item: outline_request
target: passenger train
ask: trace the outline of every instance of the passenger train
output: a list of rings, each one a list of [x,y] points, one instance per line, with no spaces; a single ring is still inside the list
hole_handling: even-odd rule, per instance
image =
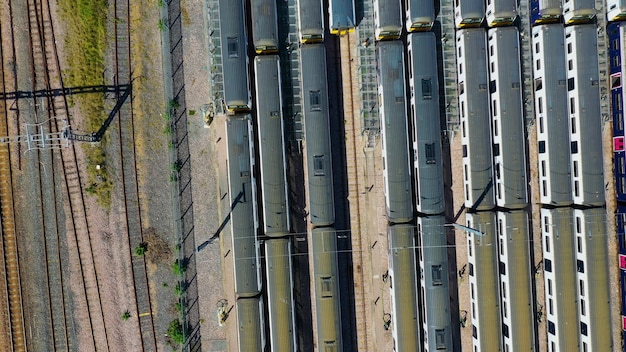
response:
[[[245,24],[244,19],[243,1],[219,0],[220,26],[220,31],[222,47],[221,53],[223,70],[224,98],[224,103],[226,110],[229,114],[244,113],[249,112],[252,107],[250,85],[248,72],[249,70],[249,63],[247,53],[247,41]]]
[[[626,1],[622,0],[607,0],[606,3],[607,21],[619,21],[626,20]]]
[[[486,47],[486,33],[481,27],[474,29],[465,29],[457,31],[456,45],[457,51],[457,76],[462,139],[465,207],[469,209],[480,210],[489,210],[495,207],[493,171],[492,166],[493,157],[492,148],[489,90]]]
[[[588,55],[597,52],[597,30],[595,24],[570,26],[565,28],[566,57],[568,68],[568,78],[567,82],[568,96],[568,113],[571,125],[570,135],[572,166],[572,183],[574,204],[586,206],[603,206],[605,202],[605,188],[603,170],[602,145],[599,75],[597,55]]]
[[[570,122],[567,112],[568,99],[567,94],[567,75],[564,45],[564,25],[556,23],[532,27],[533,66],[535,111],[537,128],[540,200],[542,204],[553,206],[566,206],[571,205],[573,201],[571,181]]]
[[[607,32],[609,43],[608,53],[609,57],[610,80],[611,100],[611,108],[613,124],[613,141],[614,163],[614,171],[616,194],[618,202],[626,202],[626,148],[624,116],[624,93],[622,81],[623,77],[623,67],[626,67],[625,62],[626,57],[621,56],[621,52],[626,40],[625,27],[622,22],[614,22],[607,25]]]
[[[263,306],[261,298],[261,280],[258,242],[256,232],[258,228],[255,179],[253,175],[254,159],[252,129],[250,115],[228,119],[226,123],[227,161],[229,183],[229,204],[233,204],[230,214],[234,276],[238,329],[239,334],[238,339],[240,351],[262,350],[265,345],[265,340],[263,314]]]
[[[401,2],[398,0],[389,1],[381,0],[374,0],[374,24],[376,40],[394,40],[399,39],[402,32],[403,23],[402,22],[402,11]]]
[[[265,56],[258,56],[254,59],[256,102],[256,112],[258,139],[260,179],[261,183],[262,221],[263,234],[268,238],[264,241],[267,285],[266,292],[269,317],[268,321],[270,342],[273,351],[296,351],[295,310],[293,296],[293,283],[291,259],[291,244],[289,238],[284,238],[290,233],[290,225],[286,173],[286,162],[284,142],[284,130],[282,113],[279,58],[275,54]]]
[[[250,0],[251,10],[251,15],[253,42],[256,54],[278,53],[277,5],[275,0]]]
[[[522,83],[520,61],[520,40],[518,31],[516,27],[489,28],[488,35],[488,56],[490,80],[490,92],[494,166],[495,180],[495,192],[496,204],[500,207],[510,209],[525,208],[528,204],[528,182],[526,170],[526,163],[525,128],[521,87]]]
[[[410,115],[412,120],[413,148],[414,159],[413,170],[415,177],[415,186],[416,208],[419,213],[431,215],[436,215],[444,213],[443,176],[441,130],[439,100],[439,89],[435,34],[431,32],[425,33],[412,33],[407,36],[408,66],[408,73],[410,93]]]
[[[408,118],[407,120],[404,59],[404,45],[399,41],[377,42],[376,46],[378,63],[378,88],[380,107],[383,160],[383,176],[386,204],[387,218],[390,223],[403,223],[410,222],[414,217],[411,180],[411,167],[409,151]]]
[[[517,0],[486,0],[486,20],[489,27],[508,26],[512,24],[516,19],[518,15],[518,4]]]
[[[561,0],[530,0],[530,19],[532,25],[537,25],[547,23],[559,22],[562,15],[562,9]]]
[[[324,41],[324,17],[322,7],[322,2],[317,0],[297,0],[297,10],[298,32],[300,42],[304,44],[309,43],[318,43]]]
[[[434,5],[434,2],[430,0],[426,1],[420,0],[405,0],[405,7],[406,10],[405,15],[406,28],[408,32],[423,31],[428,31],[431,29],[436,17]],[[385,0],[377,0],[381,2]]]
[[[342,35],[346,34],[349,32],[353,32],[356,26],[356,20],[354,0],[328,0],[329,28],[331,34]]]
[[[457,29],[469,27],[479,27],[484,19],[485,13],[485,2],[482,0],[454,0],[455,25]]]
[[[596,14],[595,0],[563,0],[563,20],[566,25],[575,24],[579,24],[588,23],[592,21]]]

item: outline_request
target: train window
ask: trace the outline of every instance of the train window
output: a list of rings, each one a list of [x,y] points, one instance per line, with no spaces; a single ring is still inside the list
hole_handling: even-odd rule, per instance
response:
[[[543,196],[547,196],[547,184],[546,180],[543,180],[542,183],[542,188]]]
[[[460,95],[464,94],[464,82],[462,81],[463,82],[459,82],[458,86],[459,94]],[[463,108],[463,105],[462,106]]]
[[[487,84],[479,84],[479,90],[486,90],[487,88]]]
[[[471,239],[468,239],[468,253],[471,258],[472,255],[472,243]]]
[[[568,61],[568,70],[571,70],[569,71],[573,70],[573,60],[571,59],[569,60]]]
[[[615,110],[621,111],[622,109],[623,111],[622,98],[621,94],[617,94],[615,97]]]
[[[618,50],[619,46],[619,39],[613,39],[611,43],[612,45],[612,50]],[[614,58],[618,58],[617,56]]]
[[[500,254],[502,255],[504,254],[504,250],[503,239],[499,239],[499,246]]]
[[[587,343],[585,342],[583,342],[583,352],[588,352]]]
[[[618,73],[619,74],[613,75],[611,77],[611,89],[615,89],[621,87],[622,85],[622,75]],[[621,95],[617,95],[620,97],[621,97]]]
[[[571,133],[574,134],[576,133],[576,119],[577,118],[573,117],[571,119]]]
[[[464,165],[464,177],[465,181],[468,181],[468,165]]]
[[[575,89],[575,82],[574,77],[570,77],[572,78],[568,78],[568,91],[571,91]]]
[[[317,176],[323,176],[325,175],[324,164],[324,156],[322,155],[315,155],[314,158],[314,175]]]
[[[565,86],[566,82],[565,80],[558,80],[558,85],[561,86]]]
[[[577,271],[580,273],[584,273],[584,262],[580,260],[577,260]]]
[[[462,121],[462,136],[465,137],[466,135],[466,130],[465,121]]]
[[[622,174],[626,173],[626,164],[624,158],[619,158],[618,160],[619,172]]]
[[[492,112],[493,116],[497,116],[497,111],[498,113],[497,106],[497,100],[493,100],[492,103]]]
[[[541,172],[542,176],[546,177],[546,167],[545,160],[542,160],[541,163]]]
[[[474,283],[471,283],[471,288],[470,286],[471,291],[470,293],[472,294],[470,295],[471,299],[474,299],[475,298],[474,293]]]
[[[445,350],[446,348],[445,329],[435,329],[435,339],[436,349],[439,350]]]
[[[502,283],[502,297],[505,298],[506,298],[506,285],[503,281]]]
[[[545,236],[545,250],[548,254],[550,251],[550,238],[549,236]]]
[[[552,289],[552,280],[548,278],[547,283],[548,283],[547,287],[548,285],[548,295],[552,296],[551,295],[553,294]],[[548,259],[544,259],[544,261],[549,261]]]
[[[238,46],[239,48],[239,42],[238,37],[228,37],[227,40],[227,44],[228,54],[229,58],[238,58],[239,56],[239,51]]]
[[[572,43],[568,43],[567,46],[567,53],[572,53]]]
[[[432,81],[429,77],[429,79],[423,79],[421,80],[422,84],[422,95],[424,99],[432,99]]]
[[[489,84],[489,87],[490,93],[495,93],[497,89],[496,80],[491,80]]]
[[[575,108],[575,99],[576,98],[572,97],[570,99],[570,113],[573,114],[574,114],[576,109]]]
[[[472,333],[474,338],[477,338],[477,329],[475,325],[472,325],[472,331],[473,329]]]
[[[536,78],[534,81],[534,85],[535,91],[538,91],[542,89],[542,78]]]
[[[549,314],[551,315],[555,314],[553,312],[553,300],[550,298],[548,301],[549,310]]]
[[[426,164],[435,164],[436,162],[435,143],[426,143],[425,146],[425,150]]]
[[[540,46],[538,41],[536,44],[535,42],[535,52],[538,53],[540,52]],[[538,36],[538,34],[534,35],[537,36]]]
[[[466,145],[463,145],[462,148],[463,157],[467,157],[468,156],[467,147]]]
[[[465,107],[464,101],[461,101],[461,117],[465,117],[465,111],[464,107]]]
[[[545,153],[545,141],[539,141],[538,144],[538,152],[541,153]]]
[[[322,297],[332,297],[332,284],[331,277],[322,277],[321,280],[321,293]]]
[[[572,143],[571,141],[571,153],[574,154],[578,153],[578,148],[577,141],[573,141]]]
[[[495,66],[494,62],[491,62],[490,65],[490,69],[493,74],[495,71]]]
[[[579,280],[579,284],[580,294],[581,296],[585,296],[585,287],[584,282],[583,280]]]
[[[494,144],[493,147],[493,156],[498,156],[500,155],[500,151],[499,144]]]
[[[555,342],[552,341],[551,344],[551,348],[550,352],[556,352],[556,347]]]
[[[438,286],[442,285],[442,266],[440,265],[433,265],[431,266],[432,278],[433,286]]]
[[[336,342],[334,341],[324,341],[324,352],[336,352]]]
[[[541,61],[542,60],[538,59],[536,61],[536,70],[540,70],[541,68]]]
[[[552,268],[551,261],[550,259],[544,259],[544,270],[547,272],[552,272]],[[551,295],[551,292],[550,293]]]
[[[458,50],[458,56],[459,58],[462,57],[462,49],[459,45]],[[458,0],[457,1],[457,7],[458,5]]]
[[[574,194],[577,198],[579,195],[579,181],[577,180],[575,181],[574,182]]]
[[[573,161],[573,169],[574,177],[578,177],[578,163],[577,161]]]
[[[499,264],[499,273],[502,275],[506,275],[506,264],[500,261]]]
[[[543,112],[543,101],[542,97],[538,97],[538,105],[537,103],[538,112],[541,113]]]
[[[549,222],[549,218],[546,216],[544,216],[544,232],[548,233],[550,228]]]
[[[469,275],[471,276],[475,275],[474,274],[473,264],[471,263],[469,263]]]
[[[580,234],[581,232],[581,219],[578,215],[575,219],[576,225],[576,233]]]
[[[539,129],[540,133],[544,133],[543,116],[540,116],[539,119]]]
[[[311,91],[309,92],[310,104],[310,110],[313,111],[321,111],[321,97],[320,90],[316,90],[318,91]]]
[[[578,253],[582,253],[582,237],[578,236],[577,239],[577,249]]]
[[[618,56],[614,56],[613,58],[612,56],[612,66],[616,68],[618,68],[620,65],[620,58]]]
[[[503,323],[502,326],[503,335],[506,337],[509,337],[509,330],[508,325]]]
[[[498,136],[498,121],[500,120],[496,119],[492,122],[494,123],[494,135],[497,136]]]
[[[462,74],[463,72],[463,64],[461,63],[459,63],[459,74]]]

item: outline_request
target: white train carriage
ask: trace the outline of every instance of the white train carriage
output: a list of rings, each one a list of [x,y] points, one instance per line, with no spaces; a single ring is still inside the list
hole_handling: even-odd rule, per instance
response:
[[[605,189],[603,169],[603,155],[602,141],[599,78],[597,50],[597,30],[595,24],[566,27],[565,32],[566,56],[568,68],[568,79],[567,84],[569,104],[568,109],[570,123],[571,160],[573,199],[575,204],[589,206],[601,206],[605,204]]]
[[[482,235],[467,231],[469,277],[470,289],[471,315],[473,342],[473,352],[484,352],[503,351],[501,338],[503,334],[501,321],[500,306],[500,288],[498,272],[498,257],[496,237],[496,215],[492,212],[481,212],[477,213],[466,213],[466,226],[479,231]]]
[[[595,0],[563,0],[563,20],[566,25],[575,24],[579,24],[588,23],[592,21],[596,14]]]
[[[518,15],[518,0],[486,0],[486,20],[489,27],[508,26],[512,24],[516,19]]]
[[[247,40],[244,16],[243,2],[238,0],[220,0],[219,4],[220,22],[220,32],[222,47],[221,53],[224,83],[224,104],[228,114],[244,113],[250,111],[252,104],[249,76],[249,62],[247,54]]]
[[[423,31],[428,31],[431,29],[436,17],[434,5],[434,1],[430,0],[425,1],[423,0],[405,0],[405,14],[406,28],[408,32]],[[381,2],[385,0],[377,0]]]
[[[392,334],[394,341],[394,351],[418,351],[421,344],[420,338],[418,293],[417,263],[415,250],[416,246],[414,228],[411,224],[401,224],[388,227],[390,293],[392,313]]]
[[[525,130],[521,85],[520,48],[519,34],[516,27],[491,28],[488,32],[491,110],[496,204],[500,207],[510,209],[525,208],[528,204],[526,161]]]
[[[402,9],[400,0],[374,0],[374,24],[376,40],[394,40],[399,39],[402,32]]]
[[[485,2],[482,0],[454,0],[455,25],[457,29],[465,28],[470,27],[479,27],[484,19],[485,11]]]
[[[626,27],[623,22],[612,22],[607,27],[607,34],[609,42],[609,64],[610,84],[611,110],[613,126],[613,152],[614,172],[616,196],[618,202],[626,202],[626,138],[624,118],[624,89],[622,81],[625,76],[623,71],[626,66],[626,55],[622,55],[622,50],[626,49]]]
[[[278,38],[277,15],[277,11],[276,0],[250,0],[251,10],[252,34],[255,51],[257,54],[278,53]]]
[[[569,134],[570,128],[567,110],[567,76],[564,46],[564,28],[562,24],[547,24],[533,27],[532,32],[533,62],[535,113],[538,145],[539,180],[540,202],[545,205],[564,206],[572,204],[571,169],[570,138]]]
[[[457,31],[457,66],[459,103],[462,137],[464,185],[465,207],[469,209],[488,210],[495,208],[495,202],[493,189],[492,148],[490,112],[486,47],[486,32],[481,28],[465,29]]]
[[[413,128],[413,141],[416,206],[418,212],[431,215],[443,213],[445,209],[444,196],[440,115],[439,104],[439,92],[438,71],[435,34],[431,32],[424,33],[412,33],[407,36],[408,66],[411,107],[411,116]]]
[[[411,170],[406,102],[404,59],[404,47],[402,41],[385,41],[377,43],[378,73],[378,86],[382,132],[383,176],[388,221],[392,223],[404,223],[413,220],[414,214],[412,190]]]
[[[548,350],[558,352],[579,351],[580,339],[578,328],[579,324],[577,310],[576,279],[576,265],[573,229],[572,224],[572,208],[566,207],[551,209],[541,208],[541,225],[543,248],[543,264],[544,286],[546,303],[544,310],[548,332],[547,336]]]
[[[621,21],[626,19],[626,0],[606,0],[606,12],[608,21]]]
[[[530,0],[531,13],[530,14],[531,18],[531,22],[532,26],[546,23],[559,22],[560,18],[562,14],[562,9],[561,0]]]
[[[578,283],[576,287],[579,318],[579,330],[581,342],[581,350],[596,351],[613,351],[614,346],[611,333],[612,323],[610,297],[609,260],[614,266],[614,260],[608,251],[608,235],[606,225],[606,210],[602,208],[594,208],[590,209],[574,209],[573,214],[574,233],[576,237],[576,276]]]
[[[419,265],[421,269],[421,288],[420,293],[423,319],[422,324],[424,335],[424,352],[430,352],[453,351],[452,329],[451,322],[451,306],[448,274],[449,270],[448,259],[448,245],[446,236],[445,219],[443,215],[426,217],[418,217],[417,222],[418,251]]]
[[[517,210],[510,212],[497,212],[498,249],[499,255],[499,267],[501,290],[501,303],[504,351],[536,351],[537,344],[535,326],[535,315],[533,307],[536,299],[533,295],[534,275],[534,266],[531,262],[531,254],[528,215],[525,210]]]
[[[309,43],[316,43],[324,41],[324,16],[321,2],[317,0],[297,0],[297,9],[298,31],[300,42],[304,44]]]

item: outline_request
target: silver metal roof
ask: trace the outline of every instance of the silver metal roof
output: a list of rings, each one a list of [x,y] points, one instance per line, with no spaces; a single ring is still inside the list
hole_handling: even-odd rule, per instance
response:
[[[250,0],[251,9],[253,44],[257,52],[264,51],[278,51],[278,40],[277,17],[277,7],[276,0]]]
[[[444,212],[444,194],[442,156],[439,88],[437,59],[436,55],[436,39],[434,33],[430,32],[408,34],[407,40],[409,63],[410,80],[411,113],[413,129],[414,167],[416,194],[416,207],[419,212],[427,214],[438,214]]]
[[[329,16],[330,28],[331,34],[338,30],[341,31],[350,29],[356,27],[354,0],[328,0]]]
[[[279,64],[278,56],[273,55],[269,56],[257,56],[254,61],[255,69],[256,104],[260,162],[261,188],[263,206],[264,234],[268,236],[280,236],[289,232],[289,222],[285,156],[283,118],[282,111]]]
[[[406,8],[406,23],[407,31],[422,30],[429,30],[431,27],[435,19],[434,1],[411,0],[407,0],[405,4]],[[386,0],[378,0],[383,2]]]
[[[379,0],[374,2],[376,7],[374,12],[375,22],[375,30],[378,32],[396,33],[400,35],[402,31],[403,22],[402,15],[402,8],[400,0]]]
[[[249,298],[238,299],[236,302],[236,307],[238,330],[238,343],[239,351],[262,351],[265,345],[265,338],[263,330],[263,317],[261,313],[262,309],[262,301],[257,297]]]
[[[220,16],[220,24],[222,61],[224,80],[224,97],[227,107],[235,106],[242,110],[250,109],[251,104],[249,85],[247,49],[247,41],[245,28],[243,4],[242,0],[220,0],[219,4]]]
[[[324,226],[333,225],[335,218],[332,167],[332,157],[331,153],[327,79],[325,47],[321,44],[302,45],[300,52],[302,111],[305,127],[307,166],[309,193],[309,215],[311,223],[316,226]]]
[[[315,0],[297,0],[298,18],[298,23],[300,35],[300,39],[303,43],[310,37],[318,38],[319,41],[323,40],[324,32],[324,20],[322,6],[322,2]]]
[[[267,279],[267,297],[269,317],[269,321],[270,343],[274,351],[296,351],[296,345],[295,324],[294,313],[293,284],[291,258],[291,247],[290,240],[286,238],[280,239],[265,240],[266,271]]]
[[[401,41],[377,42],[378,76],[380,103],[380,110],[382,130],[383,157],[386,176],[385,183],[388,221],[399,223],[410,221],[414,215],[413,211],[412,186],[409,148],[408,123],[406,104],[404,61],[404,47]]]

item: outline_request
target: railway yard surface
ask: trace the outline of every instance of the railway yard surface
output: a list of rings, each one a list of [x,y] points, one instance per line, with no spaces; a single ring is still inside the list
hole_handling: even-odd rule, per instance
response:
[[[247,26],[248,48],[225,30],[226,5],[238,0],[104,0],[106,17],[101,61],[88,68],[100,70],[95,80],[82,82],[72,73],[72,25],[64,11],[67,0],[0,0],[0,225],[0,351],[279,351],[278,347],[306,351],[515,351],[524,344],[539,352],[570,351],[552,344],[567,338],[581,351],[623,351],[625,258],[620,271],[616,214],[624,208],[616,194],[612,117],[603,4],[598,1],[597,44],[599,72],[597,134],[590,144],[602,149],[603,201],[571,200],[567,205],[542,203],[539,158],[545,145],[538,141],[539,120],[535,115],[531,28],[528,4],[520,7],[514,26],[520,29],[519,124],[527,196],[519,195],[512,205],[495,202],[496,170],[479,190],[467,174],[475,155],[466,155],[480,140],[461,111],[460,95],[470,91],[495,92],[495,85],[474,87],[458,85],[457,38],[461,38],[451,4],[441,4],[434,27],[438,71],[411,84],[413,60],[420,66],[420,52],[408,54],[408,42],[419,39],[405,30],[382,45],[375,40],[374,0],[355,0],[356,28],[340,35],[331,34],[327,8],[334,0],[322,1],[326,27],[321,40],[305,43],[299,35],[298,0],[276,1],[277,44],[273,50],[255,52],[249,1],[236,19]],[[281,108],[261,120],[255,103],[274,87],[255,87],[254,57],[274,55],[280,71]],[[417,98],[436,96],[440,129],[424,153],[412,110]],[[545,242],[560,243],[559,230],[574,237],[575,216],[583,219],[577,249],[571,241],[571,270],[543,257],[556,255]],[[246,61],[248,107],[230,107],[232,58]],[[408,136],[382,136],[395,115],[408,121]],[[280,118],[279,140],[260,140],[261,124]],[[101,97],[99,121],[91,121],[83,96]],[[397,46],[402,53],[394,60],[376,60],[381,46]],[[426,196],[439,181],[440,210],[430,210]],[[282,170],[284,181],[263,178],[268,163]],[[289,264],[276,268],[271,248],[282,248]],[[490,174],[497,154],[487,131],[488,159]],[[387,165],[401,165],[406,158],[411,175],[394,173]],[[572,278],[572,287],[562,286],[552,269]],[[414,179],[437,166],[439,179]],[[562,210],[577,214],[570,219],[544,217]],[[389,195],[412,197],[407,209]],[[480,31],[488,45],[485,22],[480,30],[464,29],[468,37]],[[576,299],[566,304],[553,297],[553,282],[559,295]],[[501,223],[522,212],[525,223]],[[526,305],[515,303],[523,290],[531,295]],[[393,141],[409,138],[396,156]],[[551,312],[570,313],[575,321],[569,323]],[[396,106],[381,107],[393,92]],[[486,114],[497,106],[485,99]],[[379,89],[394,81],[394,92]],[[529,252],[523,257],[505,257],[510,253]],[[235,127],[251,132],[232,136]],[[273,154],[263,153],[263,147],[280,149]],[[529,283],[516,293],[517,282]],[[560,220],[570,230],[556,228]],[[300,56],[304,46],[311,57]],[[482,263],[480,256],[496,259]],[[270,278],[281,285],[269,287]],[[470,226],[464,230],[451,224]]]

